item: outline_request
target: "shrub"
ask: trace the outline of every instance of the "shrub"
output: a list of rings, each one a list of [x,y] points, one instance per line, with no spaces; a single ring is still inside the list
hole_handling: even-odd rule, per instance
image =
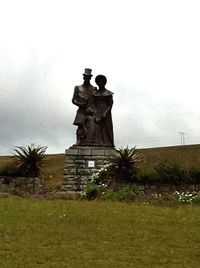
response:
[[[22,146],[23,147],[16,146],[15,152],[16,162],[17,160],[19,170],[20,170],[25,177],[32,177],[33,179],[33,191],[35,191],[35,178],[39,176],[41,174],[43,165],[46,161],[45,160],[45,154],[47,147],[43,146],[34,147],[34,145],[31,145],[26,148]]]
[[[192,183],[199,184],[200,182],[200,170],[194,168],[190,168],[188,172],[189,174],[190,182]]]
[[[112,180],[115,175],[113,171],[113,168],[111,163],[109,163],[105,165],[97,172],[92,174],[91,182],[96,183],[94,184],[99,184],[106,183],[111,180]]]
[[[93,182],[89,182],[91,183],[88,183],[85,189],[81,195],[87,199],[88,200],[93,200],[97,198],[97,196],[103,193],[104,193],[105,189],[106,189],[106,185],[102,184],[96,184]]]
[[[112,156],[109,163],[102,167],[98,172],[93,174],[91,182],[96,183],[94,184],[103,183],[107,183],[105,184],[111,183],[113,186],[113,183],[124,183],[122,182],[129,183],[129,184],[134,182],[137,181],[137,176],[136,176],[138,169],[136,166],[141,160],[141,156],[138,154],[136,149],[135,148],[128,148],[128,146],[125,148],[116,149]]]
[[[179,193],[177,190],[174,194],[178,200],[179,202],[184,203],[196,204],[200,204],[200,193],[191,193],[183,192]]]
[[[136,177],[137,169],[137,164],[142,160],[141,155],[139,155],[135,147],[133,148],[128,148],[128,146],[125,148],[121,148],[116,150],[113,155],[110,162],[111,163],[111,167],[112,173],[114,177],[115,178],[119,180],[131,182],[133,182]]]
[[[125,187],[120,190],[116,191],[107,191],[103,197],[104,200],[117,201],[124,201],[126,202],[135,201],[136,198],[139,194],[139,190],[137,186],[133,185]]]
[[[171,185],[179,185],[183,184],[188,181],[188,176],[186,171],[182,169],[181,168],[181,167],[176,164],[173,163],[173,164],[166,162],[161,162],[154,168],[156,172],[156,178],[157,182],[161,183],[165,183]]]
[[[93,183],[87,185],[85,190],[84,195],[88,200],[94,200],[97,196],[98,192],[99,188],[98,190],[98,185],[97,185]]]
[[[157,174],[155,170],[154,169],[150,169],[140,168],[137,172],[135,181],[138,183],[146,184],[155,183],[158,181],[157,176]]]
[[[13,177],[22,176],[22,174],[19,169],[15,163],[12,163],[8,164],[0,168],[0,176],[4,176]]]
[[[45,154],[47,147],[43,146],[44,147],[41,146],[35,147],[31,145],[26,148],[24,147],[16,146],[17,149],[14,150],[15,152],[16,161],[18,162],[18,167],[25,176],[30,177],[38,177],[41,172],[42,168],[42,167],[45,162],[44,158],[46,157]]]
[[[200,182],[200,170],[192,167],[188,170],[186,170],[182,169],[178,164],[168,162],[164,161],[166,162],[161,162],[157,164],[154,168],[144,168],[138,169],[138,171],[136,175],[136,179],[135,181],[139,183],[150,184],[157,184],[155,183],[164,184],[175,185],[177,186],[183,184],[191,184],[189,183],[199,184]]]

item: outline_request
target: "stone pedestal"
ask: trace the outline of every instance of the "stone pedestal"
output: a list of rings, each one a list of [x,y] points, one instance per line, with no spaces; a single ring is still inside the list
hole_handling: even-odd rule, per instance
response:
[[[82,191],[85,187],[88,181],[91,177],[93,173],[95,173],[99,171],[101,167],[108,163],[115,149],[111,147],[101,147],[77,146],[73,146],[68,149],[66,149],[65,154],[64,177],[62,188],[62,190],[75,192],[76,191]]]

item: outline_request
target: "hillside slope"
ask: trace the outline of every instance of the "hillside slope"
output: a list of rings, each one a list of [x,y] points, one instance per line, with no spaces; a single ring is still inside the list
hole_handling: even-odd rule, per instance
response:
[[[187,169],[191,167],[200,168],[200,144],[196,145],[176,146],[168,147],[164,147],[144,149],[137,150],[143,155],[144,162],[140,164],[141,167],[147,169],[151,168],[161,161],[168,161],[179,164],[183,168]],[[64,154],[52,154],[47,156],[47,164],[44,168],[44,173],[47,180],[47,186],[54,188],[62,183],[63,176],[64,160]],[[0,167],[12,162],[14,160],[13,156],[0,156]]]
[[[163,147],[155,148],[143,149],[139,149],[140,153],[144,155],[145,161],[142,165],[147,167],[152,167],[156,164],[161,161],[168,161],[179,164],[181,167],[187,169],[191,167],[200,168],[200,146],[199,144],[197,145],[189,145],[181,146]]]

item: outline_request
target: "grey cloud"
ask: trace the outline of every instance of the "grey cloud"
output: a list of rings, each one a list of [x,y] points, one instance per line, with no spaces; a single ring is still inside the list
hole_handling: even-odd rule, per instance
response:
[[[57,91],[56,85],[52,81],[53,67],[53,62],[40,64],[36,56],[34,54],[29,57],[26,65],[17,71],[9,73],[8,64],[4,66],[4,78],[0,82],[0,90],[1,94],[0,103],[0,154],[11,154],[15,145],[27,145],[33,142],[34,143],[48,146],[48,153],[58,152],[62,152],[75,142],[75,135],[76,129],[72,124],[76,112],[76,108],[71,102],[72,89],[68,92],[68,86],[66,83],[66,89],[67,93],[64,99]],[[115,143],[117,147],[129,145],[131,146],[146,147],[173,145],[178,144],[179,140],[178,131],[183,131],[190,132],[196,122],[194,121],[197,117],[197,113],[191,113],[191,109],[176,99],[172,100],[164,99],[161,94],[154,95],[153,93],[144,89],[131,88],[122,84],[115,88],[110,90],[114,91],[114,104],[112,113],[114,125]]]
[[[56,88],[51,85],[51,66],[45,65],[40,65],[34,57],[29,59],[27,66],[12,75],[12,73],[10,73],[1,80],[0,87],[1,96],[0,101],[0,154],[5,154],[10,153],[14,145],[23,145],[32,142],[43,143],[49,147],[49,151],[61,151],[72,142],[74,142],[73,137],[75,129],[67,127],[73,123],[71,123],[73,118],[67,106],[67,100],[60,99],[59,95],[55,98],[55,94]],[[8,68],[8,66],[4,64],[4,68]]]
[[[183,131],[190,134],[190,139],[188,141],[192,143],[194,139],[191,135],[191,131],[192,127],[195,123],[194,115],[191,112],[191,107],[190,109],[183,103],[176,99],[172,100],[162,98],[162,96],[153,96],[150,92],[143,90],[137,90],[135,89],[131,90],[124,87],[117,99],[120,103],[116,104],[117,107],[113,109],[115,112],[113,116],[115,128],[115,140],[117,145],[121,146],[132,145],[130,146],[147,147],[175,145],[180,143],[178,131]]]

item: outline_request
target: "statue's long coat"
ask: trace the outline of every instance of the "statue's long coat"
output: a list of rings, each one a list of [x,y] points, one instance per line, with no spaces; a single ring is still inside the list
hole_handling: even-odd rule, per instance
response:
[[[72,100],[73,104],[77,105],[79,107],[76,114],[73,124],[78,126],[83,124],[85,120],[86,109],[89,107],[93,108],[92,107],[93,101],[93,93],[95,89],[96,88],[91,85],[90,85],[87,87],[83,86],[85,85],[81,85],[79,86],[75,86],[74,90],[74,94]]]

